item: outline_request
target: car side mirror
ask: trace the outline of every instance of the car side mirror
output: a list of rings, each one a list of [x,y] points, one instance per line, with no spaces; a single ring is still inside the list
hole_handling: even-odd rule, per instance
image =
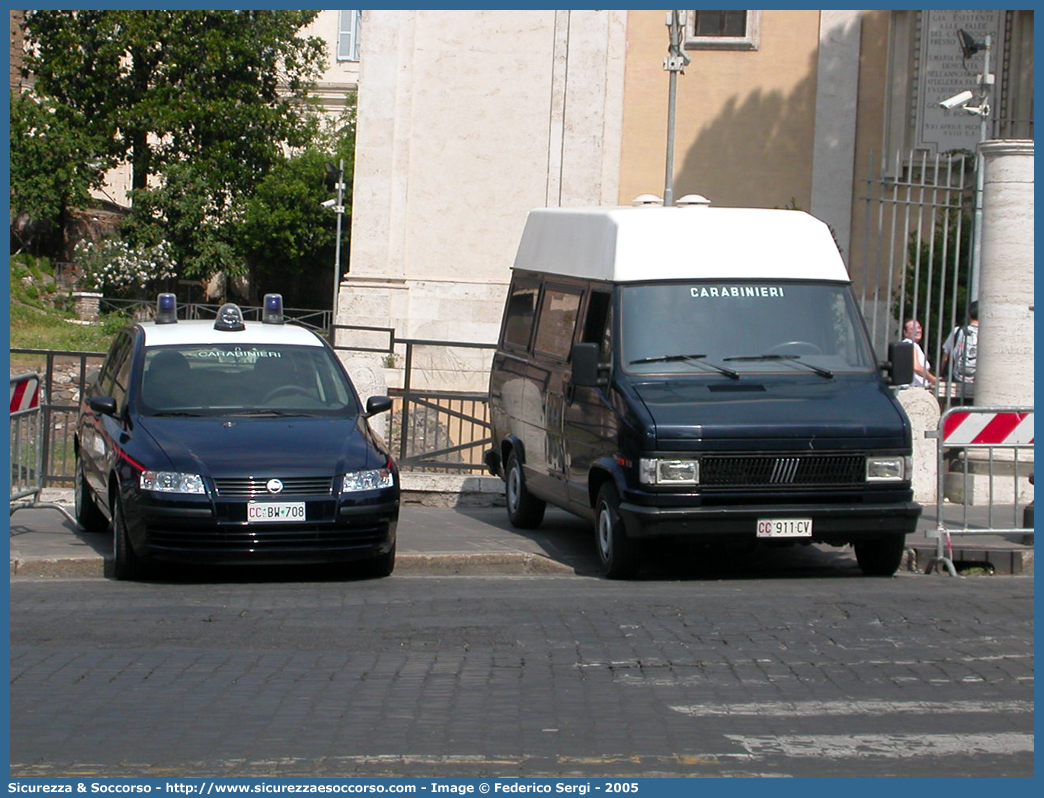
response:
[[[89,398],[88,405],[93,412],[103,415],[114,416],[117,414],[117,407],[116,400],[110,396],[98,396]]]
[[[888,362],[882,365],[887,372],[890,384],[897,385],[907,385],[913,382],[914,372],[914,361],[915,357],[913,344],[906,342],[889,344],[888,351]]]
[[[366,412],[365,414],[367,418],[390,410],[392,407],[392,398],[385,396],[371,396],[366,403]]]
[[[575,343],[571,349],[572,381],[575,386],[582,387],[595,387],[606,384],[605,379],[601,376],[600,357],[600,346],[595,343]]]

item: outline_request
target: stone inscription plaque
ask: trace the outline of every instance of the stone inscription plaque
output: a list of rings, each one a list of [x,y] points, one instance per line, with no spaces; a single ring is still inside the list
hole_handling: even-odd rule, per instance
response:
[[[980,138],[980,117],[962,109],[946,110],[940,107],[940,102],[965,90],[971,90],[977,97],[969,105],[978,105],[979,88],[977,79],[984,67],[985,51],[980,51],[965,61],[957,36],[958,29],[966,30],[977,42],[984,43],[987,35],[993,36],[989,70],[996,75],[996,82],[990,89],[990,102],[996,114],[1000,92],[1000,66],[1003,49],[1003,12],[987,10],[933,10],[922,12],[922,19],[918,75],[916,121],[917,147],[927,149],[933,154],[957,150],[975,151]]]

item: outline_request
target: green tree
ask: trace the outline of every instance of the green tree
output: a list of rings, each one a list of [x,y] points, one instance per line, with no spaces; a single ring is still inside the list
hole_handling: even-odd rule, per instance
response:
[[[93,165],[99,174],[119,164],[131,165],[134,221],[143,231],[161,232],[174,246],[186,274],[202,277],[219,269],[237,270],[222,228],[229,209],[283,159],[285,149],[305,146],[315,131],[306,95],[326,62],[321,39],[299,37],[298,32],[317,12],[289,10],[38,10],[26,12],[27,67],[36,78],[34,90],[60,110],[62,118],[98,145]],[[198,202],[195,220],[187,207]]]
[[[332,270],[336,240],[336,215],[320,203],[334,195],[323,184],[326,163],[338,164],[344,160],[344,215],[342,221],[342,268],[345,261],[347,234],[350,227],[352,177],[354,165],[355,130],[355,96],[349,96],[347,108],[337,120],[320,129],[312,143],[274,167],[258,184],[254,192],[244,199],[235,216],[235,247],[244,254],[250,269],[251,280],[259,296],[268,291],[281,292],[288,303],[312,307],[329,306],[333,289]]]
[[[98,175],[89,164],[95,145],[88,136],[67,118],[50,105],[30,95],[11,91],[10,118],[10,165],[11,239],[12,251],[27,249],[35,254],[56,256],[62,243],[60,232],[65,224],[68,208],[86,203],[89,199],[89,189]]]

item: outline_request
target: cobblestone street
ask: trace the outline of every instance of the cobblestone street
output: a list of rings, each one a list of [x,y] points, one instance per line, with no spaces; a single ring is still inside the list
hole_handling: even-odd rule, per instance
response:
[[[749,569],[723,576],[620,583],[579,576],[471,577],[400,576],[381,581],[234,581],[119,583],[103,580],[11,580],[11,776],[213,776],[1031,776],[1033,772],[1033,581],[1029,578],[864,578],[828,568],[788,577]]]

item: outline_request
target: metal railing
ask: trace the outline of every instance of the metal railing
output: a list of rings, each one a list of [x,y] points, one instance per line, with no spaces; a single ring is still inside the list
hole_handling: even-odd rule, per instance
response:
[[[925,568],[927,574],[937,567],[944,568],[953,576],[957,575],[951,540],[955,536],[1019,534],[1033,536],[1033,529],[1021,525],[1020,506],[1026,504],[1020,492],[1032,478],[1033,407],[956,407],[944,413],[934,434],[937,440],[938,474],[936,509],[937,528],[927,534],[938,539],[936,554]],[[947,505],[947,495],[954,500]]]
[[[495,344],[404,338],[397,337],[394,328],[336,325],[331,329],[330,340],[336,351],[381,354],[388,365],[401,363],[402,387],[389,387],[388,393],[395,400],[389,435],[395,459],[403,469],[447,473],[483,473],[486,469],[482,458],[484,452],[492,443],[488,396],[485,390],[448,390],[426,387],[425,383],[432,381],[436,383],[485,381]]]
[[[117,312],[129,317],[151,319],[155,314],[155,302],[146,300],[129,300],[102,298],[99,303],[99,310],[103,313]],[[324,310],[293,308],[284,308],[283,313],[287,320],[294,321],[317,331],[329,331],[332,316],[332,310]],[[179,303],[177,307],[178,319],[215,319],[222,303]],[[240,305],[245,321],[260,321],[264,310],[262,306]]]
[[[61,505],[39,501],[44,485],[44,465],[46,430],[43,399],[45,395],[40,374],[27,373],[11,377],[10,448],[10,514],[20,509],[39,508],[56,509],[75,522],[72,515]]]
[[[402,386],[387,390],[395,401],[390,422],[389,440],[396,460],[402,469],[449,473],[481,473],[486,470],[481,456],[491,443],[487,391],[470,390],[439,390],[425,387],[425,380],[432,372],[432,361],[441,359],[444,372],[471,373],[474,381],[488,374],[488,360],[496,346],[490,344],[398,338],[393,329],[338,326],[331,331],[331,339],[339,330],[378,336],[375,345],[335,345],[336,350],[379,354],[402,363]],[[104,360],[104,353],[29,349],[12,349],[10,354],[30,371],[39,372],[42,386],[39,427],[41,487],[72,487],[75,473],[74,437],[80,397],[89,378]],[[472,353],[473,358],[461,357],[459,352]]]

